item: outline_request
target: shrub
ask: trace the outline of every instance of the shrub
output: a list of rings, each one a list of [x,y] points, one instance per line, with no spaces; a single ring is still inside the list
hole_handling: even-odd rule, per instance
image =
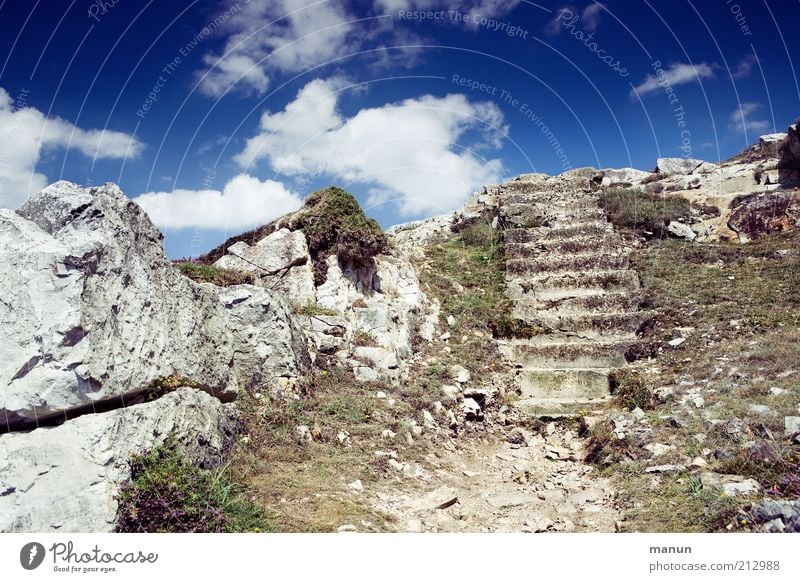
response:
[[[131,459],[132,482],[122,487],[117,497],[119,505],[116,531],[127,533],[154,533],[257,531],[269,528],[261,511],[240,493],[224,468],[213,470],[202,470],[190,463],[171,440]]]
[[[669,222],[689,217],[691,209],[690,201],[678,196],[662,196],[637,189],[627,188],[609,188],[600,193],[600,204],[604,209],[609,221],[617,227],[634,232],[638,235],[657,238],[666,238],[668,234],[667,227]]]
[[[301,230],[306,236],[313,264],[315,283],[321,286],[327,279],[327,257],[334,253],[343,265],[362,267],[369,265],[374,256],[389,251],[388,239],[376,221],[365,216],[357,200],[349,193],[339,187],[330,187],[315,192],[308,196],[302,209],[291,218],[289,226],[292,230]]]
[[[236,270],[219,268],[211,265],[203,264],[193,261],[179,261],[174,264],[183,275],[197,282],[206,283],[211,283],[218,286],[229,286],[241,284],[253,284],[255,279],[252,274]]]
[[[611,391],[615,396],[618,402],[627,409],[632,410],[638,407],[643,410],[652,409],[655,405],[655,397],[652,391],[644,380],[636,370],[628,369],[621,369],[613,372],[610,377],[611,387]]]

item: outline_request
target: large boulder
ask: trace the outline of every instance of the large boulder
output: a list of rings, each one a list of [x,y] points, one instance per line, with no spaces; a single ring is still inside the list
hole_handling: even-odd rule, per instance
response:
[[[314,275],[306,238],[302,231],[292,231],[286,228],[280,228],[252,245],[244,241],[239,241],[227,247],[226,253],[213,264],[218,267],[238,270],[251,273],[258,278],[260,284],[281,292],[298,304],[302,305],[314,300]]]
[[[250,285],[238,285],[223,289],[219,293],[219,297],[228,314],[229,330],[233,342],[234,356],[234,366],[244,388],[249,389],[266,388],[274,397],[296,396],[297,379],[309,371],[311,366],[306,337],[300,328],[296,326],[289,308],[284,300],[276,294],[266,289]]]
[[[60,426],[0,435],[0,532],[105,532],[114,530],[117,510],[116,498],[120,485],[130,479],[130,457],[164,443],[168,435],[197,466],[208,468],[218,465],[225,459],[239,429],[239,420],[234,404],[224,404],[209,394],[190,388],[181,388],[154,401],[101,414],[88,414],[66,422]]]
[[[768,234],[794,229],[800,222],[800,196],[795,192],[788,192],[778,191],[755,194],[742,197],[734,201],[728,222],[729,227],[738,234],[740,242],[747,242]]]
[[[181,275],[163,255],[161,235],[141,209],[113,185],[87,189],[61,181],[36,194],[18,210],[18,216],[4,211],[0,216],[0,318],[4,323],[0,343],[0,386],[0,415],[8,419],[8,430],[26,429],[71,409],[117,399],[134,398],[160,378],[177,374],[225,398],[236,394],[237,380],[232,364],[233,350],[225,311],[211,285],[197,285]]]
[[[675,175],[689,175],[704,162],[701,160],[686,158],[659,158],[657,161],[657,172],[667,177]]]
[[[619,186],[639,184],[645,179],[653,175],[649,172],[631,168],[623,168],[621,169],[606,169],[602,171],[603,175],[601,181],[601,186]]]

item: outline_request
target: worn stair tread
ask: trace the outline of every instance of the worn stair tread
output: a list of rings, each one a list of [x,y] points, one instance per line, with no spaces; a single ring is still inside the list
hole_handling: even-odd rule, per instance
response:
[[[541,297],[534,291],[523,294],[516,298],[514,309],[515,313],[533,316],[537,313],[554,311],[580,313],[607,312],[628,312],[637,310],[641,299],[639,294],[627,290],[610,292],[575,295],[568,294],[558,297]]]
[[[512,257],[506,259],[506,270],[513,273],[554,274],[561,272],[567,273],[580,271],[584,272],[588,270],[623,270],[628,268],[629,262],[627,254],[619,252],[612,252],[597,252],[577,253],[559,257],[536,255],[528,257]]]
[[[629,290],[633,291],[639,289],[639,282],[637,272],[627,269],[613,269],[611,270],[601,270],[586,272],[545,273],[537,276],[531,275],[524,277],[524,287],[538,293],[544,291],[558,289],[574,289],[585,288],[594,291],[612,291]],[[506,279],[514,279],[514,273],[507,273]]]

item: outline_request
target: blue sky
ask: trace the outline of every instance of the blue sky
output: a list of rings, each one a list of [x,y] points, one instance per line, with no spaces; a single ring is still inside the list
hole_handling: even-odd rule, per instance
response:
[[[170,257],[197,255],[232,235],[295,209],[309,192],[332,183],[348,188],[384,227],[456,208],[484,184],[532,171],[555,173],[580,166],[653,168],[657,157],[693,157],[717,161],[736,153],[761,134],[782,131],[800,115],[800,92],[795,66],[800,60],[790,25],[800,20],[799,0],[532,2],[517,0],[361,0],[139,1],[127,0],[0,0],[0,206],[14,207],[45,184],[64,178],[87,186],[115,181],[163,228]]]

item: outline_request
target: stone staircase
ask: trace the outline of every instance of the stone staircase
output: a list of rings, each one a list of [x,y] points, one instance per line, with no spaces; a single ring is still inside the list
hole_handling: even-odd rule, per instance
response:
[[[500,347],[502,354],[515,364],[521,397],[516,406],[528,412],[543,416],[574,414],[603,405],[610,397],[610,371],[625,364],[624,352],[636,339],[636,333],[644,318],[639,310],[639,280],[628,264],[628,251],[599,206],[596,185],[579,170],[556,178],[536,174],[525,176],[497,187],[501,219],[505,224],[507,293],[514,303],[514,317],[544,330],[540,335],[502,341]]]

